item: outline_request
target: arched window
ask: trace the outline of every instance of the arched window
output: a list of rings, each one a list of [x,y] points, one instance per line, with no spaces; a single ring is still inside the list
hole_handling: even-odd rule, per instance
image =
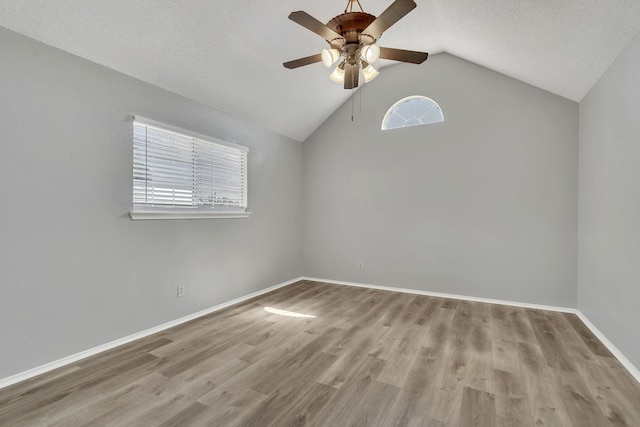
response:
[[[439,105],[434,101],[428,97],[415,95],[404,98],[393,104],[386,114],[382,122],[381,130],[386,130],[435,123],[444,121],[443,113]]]

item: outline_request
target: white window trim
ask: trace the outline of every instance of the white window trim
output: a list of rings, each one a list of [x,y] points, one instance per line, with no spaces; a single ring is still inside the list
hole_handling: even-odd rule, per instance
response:
[[[157,208],[153,209],[141,207],[136,207],[135,210],[130,211],[129,214],[132,220],[148,220],[171,219],[198,219],[221,218],[248,218],[252,212],[235,212],[209,211],[202,209],[179,209],[175,208],[159,209]]]
[[[414,95],[403,98],[396,102],[389,108],[384,117],[382,121],[381,128],[382,131],[386,131],[400,129],[417,126],[431,125],[444,122],[444,113],[442,109],[438,103],[434,100],[428,97],[420,95]],[[429,102],[433,104],[440,112],[441,116],[440,120],[433,121],[417,124],[405,125],[398,127],[386,127],[386,122],[399,106],[405,103],[410,102],[415,100],[420,100]]]
[[[233,211],[227,212],[218,209],[196,208],[186,208],[133,206],[132,210],[129,211],[129,215],[132,220],[157,220],[180,219],[247,218],[252,214],[247,211],[241,212]],[[248,152],[249,148],[244,146],[221,140],[205,135],[143,117],[139,116],[131,116],[133,121],[152,126],[158,127],[192,137],[217,144],[235,148],[243,151]]]

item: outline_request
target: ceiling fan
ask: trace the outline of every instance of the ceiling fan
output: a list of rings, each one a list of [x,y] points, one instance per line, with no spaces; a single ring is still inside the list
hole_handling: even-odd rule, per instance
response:
[[[396,0],[384,11],[378,17],[364,12],[359,0],[348,0],[344,13],[334,17],[325,25],[304,11],[296,11],[289,14],[289,19],[317,34],[324,38],[330,44],[330,49],[323,49],[322,53],[290,61],[283,63],[284,67],[292,69],[311,64],[321,62],[328,68],[343,58],[330,76],[331,80],[337,83],[343,83],[345,89],[352,89],[358,87],[359,73],[361,69],[366,83],[378,76],[379,72],[371,65],[379,58],[417,64],[424,62],[428,58],[428,53],[422,52],[380,47],[376,43],[381,34],[416,7],[415,0]],[[356,2],[360,8],[360,12],[353,12],[353,6]]]

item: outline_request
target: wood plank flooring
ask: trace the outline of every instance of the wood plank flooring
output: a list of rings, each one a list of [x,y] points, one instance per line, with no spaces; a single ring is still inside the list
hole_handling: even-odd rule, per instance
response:
[[[303,281],[4,389],[0,390],[0,426],[363,426],[640,426],[640,386],[575,315],[313,282]],[[267,307],[316,317],[293,317],[266,311]]]

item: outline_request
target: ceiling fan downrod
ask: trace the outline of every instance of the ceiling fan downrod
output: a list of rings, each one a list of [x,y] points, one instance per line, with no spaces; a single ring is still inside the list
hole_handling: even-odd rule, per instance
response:
[[[359,0],[348,0],[347,5],[347,6],[344,11],[344,13],[347,13],[348,8],[349,10],[349,12],[353,12],[353,3],[357,3],[360,8],[361,12],[364,12],[363,8]]]

